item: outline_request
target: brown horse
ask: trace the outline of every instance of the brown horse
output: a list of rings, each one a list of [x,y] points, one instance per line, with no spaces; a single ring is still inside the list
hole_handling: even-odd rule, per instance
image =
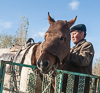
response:
[[[48,12],[48,18],[50,26],[48,30],[45,34],[45,41],[41,43],[39,43],[35,45],[34,44],[34,49],[32,46],[30,52],[27,54],[29,54],[28,56],[25,54],[27,58],[25,59],[29,59],[25,62],[32,62],[28,64],[32,65],[30,64],[35,65],[38,67],[38,68],[41,74],[42,73],[46,74],[48,73],[56,68],[57,69],[67,70],[65,62],[68,60],[70,52],[70,33],[69,28],[73,25],[76,20],[77,17],[76,17],[73,19],[67,22],[68,21],[64,21],[60,20],[56,21],[52,18],[50,16]],[[24,72],[25,75],[25,69],[21,72]],[[17,58],[17,60],[19,60],[22,58]],[[7,61],[9,57],[8,55],[7,59]],[[24,77],[25,76],[23,76],[22,81]],[[32,54],[29,53],[32,52]],[[9,61],[11,61],[10,59]],[[24,82],[23,80],[22,82]],[[38,93],[37,91],[36,93]],[[52,91],[51,93],[53,93]],[[64,84],[63,85],[64,87]]]
[[[46,73],[47,73],[56,66],[58,69],[58,67],[63,65],[65,61],[67,61],[69,57],[70,51],[70,33],[69,29],[74,23],[76,19],[76,16],[75,19],[68,21],[69,22],[60,20],[59,19],[56,23],[54,19],[50,17],[49,12],[48,14],[48,18],[50,26],[48,30],[45,34],[45,41],[40,44],[37,44],[33,50],[32,64],[34,65],[35,64],[37,65],[38,69],[40,69],[41,72]]]
[[[37,66],[40,71],[41,74],[41,72],[45,74],[46,74],[52,70],[54,70],[56,67],[56,69],[67,70],[65,62],[68,60],[70,52],[70,33],[69,28],[73,25],[76,20],[77,17],[76,17],[73,19],[67,22],[68,21],[64,21],[60,20],[56,21],[51,17],[50,16],[48,12],[48,19],[50,26],[48,30],[45,34],[45,41],[39,44],[37,44],[33,50],[32,61],[32,65],[37,65]],[[63,87],[64,92],[65,90],[65,88]],[[66,86],[64,84],[63,82],[63,86]],[[64,77],[65,79],[64,80],[67,78],[65,77]],[[53,93],[52,91],[51,93]]]

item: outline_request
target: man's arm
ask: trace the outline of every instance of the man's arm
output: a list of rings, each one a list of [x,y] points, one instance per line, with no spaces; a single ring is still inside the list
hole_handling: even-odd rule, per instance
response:
[[[89,65],[89,64],[93,58],[94,54],[94,50],[92,44],[88,42],[84,43],[81,49],[79,55],[76,51],[76,53],[71,53],[70,56],[70,60],[69,58],[70,62],[71,62],[75,65],[80,66],[85,66]]]

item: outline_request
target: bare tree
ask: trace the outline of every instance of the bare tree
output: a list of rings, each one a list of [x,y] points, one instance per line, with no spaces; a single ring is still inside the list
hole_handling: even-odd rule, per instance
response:
[[[22,15],[20,20],[19,23],[19,27],[17,32],[16,30],[16,35],[14,37],[14,42],[15,44],[24,45],[27,39],[27,34],[29,26],[29,22],[27,17],[26,19],[26,17]]]
[[[16,34],[11,36],[11,35],[4,34],[0,34],[0,48],[7,48],[12,46],[12,44],[24,45],[27,39],[27,34],[29,26],[29,23],[28,18],[24,17],[26,16],[21,16],[19,23],[19,27],[17,31],[16,30]]]
[[[96,75],[100,76],[100,58],[96,59],[96,61],[93,67],[93,74]]]
[[[11,35],[1,34],[0,37],[0,48],[7,48],[12,46],[13,39]]]

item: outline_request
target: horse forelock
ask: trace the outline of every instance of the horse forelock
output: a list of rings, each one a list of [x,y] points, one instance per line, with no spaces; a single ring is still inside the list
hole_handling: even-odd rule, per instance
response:
[[[62,31],[69,30],[68,27],[68,25],[66,21],[58,20],[58,21],[51,24],[50,25],[49,29],[46,31],[50,33],[51,32],[53,31],[51,30],[58,30],[56,31],[63,29]],[[66,26],[66,30],[65,28]]]

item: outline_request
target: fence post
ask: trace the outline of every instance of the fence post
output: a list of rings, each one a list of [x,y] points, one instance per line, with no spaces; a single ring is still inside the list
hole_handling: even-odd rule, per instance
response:
[[[98,88],[98,93],[100,93],[100,79],[99,77]]]
[[[55,92],[53,93],[61,93],[62,89],[62,85],[63,77],[64,73],[59,70],[57,70],[57,74],[58,73],[56,77],[55,76],[56,81],[55,86]]]
[[[0,93],[2,93],[3,89],[4,78],[5,72],[5,67],[6,65],[4,61],[0,60]]]

